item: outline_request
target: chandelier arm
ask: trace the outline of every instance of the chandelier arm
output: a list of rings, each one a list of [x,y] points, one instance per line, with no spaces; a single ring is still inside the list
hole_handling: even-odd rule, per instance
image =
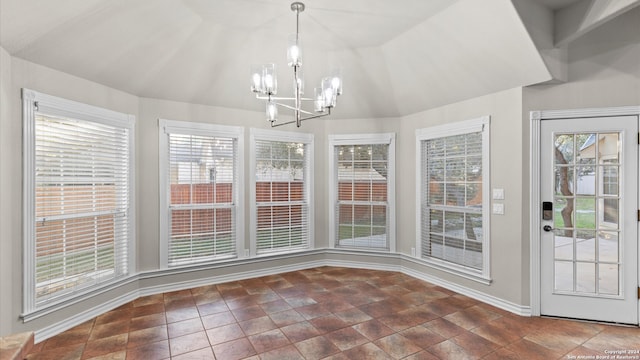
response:
[[[323,117],[330,115],[330,110],[329,112],[312,116],[304,118],[301,118],[300,121],[304,121]],[[276,123],[275,121],[271,122],[271,127],[277,127],[294,123],[297,123],[297,119],[282,123]]]
[[[298,111],[301,113],[308,115],[314,115],[315,113],[306,110],[300,109],[302,108],[298,109],[296,107],[289,105],[281,103],[276,102],[276,105],[289,109],[294,111]]]
[[[315,115],[315,113],[301,109],[299,109],[300,112],[306,115]],[[323,112],[324,114],[324,111]]]
[[[256,99],[261,100],[281,100],[290,101],[294,101],[297,99],[294,97],[280,97],[274,96],[260,95],[256,95]],[[316,99],[301,97],[300,100],[303,101],[313,101]],[[280,105],[285,105],[283,104],[277,103]]]
[[[328,113],[319,114],[304,118],[301,118],[301,121],[311,120],[312,119],[324,117],[330,115],[330,112],[326,112]]]

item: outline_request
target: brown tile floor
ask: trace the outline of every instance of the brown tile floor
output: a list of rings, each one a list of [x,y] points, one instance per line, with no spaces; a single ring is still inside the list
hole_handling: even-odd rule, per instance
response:
[[[593,358],[597,355],[606,355],[605,350],[640,350],[640,329],[552,319],[520,317],[442,288],[399,273],[329,267],[318,268],[143,297],[35,345],[27,359],[212,359],[397,359],[567,359],[572,355]]]

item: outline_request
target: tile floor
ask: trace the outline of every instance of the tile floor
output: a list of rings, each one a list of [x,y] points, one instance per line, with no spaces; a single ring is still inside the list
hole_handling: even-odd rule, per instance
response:
[[[640,328],[621,327],[554,319],[520,317],[469,298],[400,273],[330,267],[312,269],[143,297],[35,345],[27,359],[143,359],[147,360],[164,359],[337,359],[567,359],[583,355],[587,358],[606,355],[605,350],[640,350]]]

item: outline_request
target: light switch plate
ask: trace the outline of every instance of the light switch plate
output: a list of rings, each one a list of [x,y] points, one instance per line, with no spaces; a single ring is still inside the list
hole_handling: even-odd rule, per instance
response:
[[[494,188],[493,191],[492,198],[495,200],[504,200],[504,189],[500,188]]]
[[[504,214],[504,204],[500,203],[494,203],[492,207],[492,212],[493,214],[502,215]]]

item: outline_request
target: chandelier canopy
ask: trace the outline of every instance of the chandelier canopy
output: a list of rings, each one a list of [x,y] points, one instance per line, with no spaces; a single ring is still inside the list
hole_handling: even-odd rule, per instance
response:
[[[331,114],[331,109],[336,106],[337,96],[342,95],[342,78],[340,70],[333,70],[331,75],[323,78],[319,87],[314,88],[314,98],[308,98],[302,97],[304,90],[302,71],[302,50],[300,46],[299,23],[299,14],[305,10],[305,5],[301,2],[293,2],[290,9],[296,13],[296,33],[289,36],[287,52],[287,63],[293,70],[293,79],[294,97],[276,97],[277,89],[276,66],[272,63],[254,66],[251,70],[251,89],[256,95],[256,99],[266,100],[266,117],[272,127],[295,123],[299,128],[302,121],[326,116]],[[276,123],[278,114],[278,107],[282,107],[293,111],[294,120],[282,123]],[[313,100],[313,110],[309,111],[302,108],[302,104]]]

